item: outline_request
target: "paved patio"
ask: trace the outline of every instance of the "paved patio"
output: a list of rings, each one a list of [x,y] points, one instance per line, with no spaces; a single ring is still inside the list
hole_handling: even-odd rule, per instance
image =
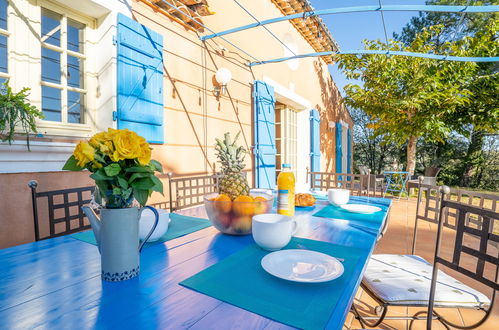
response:
[[[390,224],[385,236],[381,239],[376,248],[375,253],[411,254],[413,231],[415,221],[416,205],[416,198],[408,200],[394,200],[390,216]],[[434,245],[434,241],[436,233],[436,225],[421,221],[418,225],[418,236],[417,240],[416,253],[429,261],[433,261]],[[469,324],[479,319],[483,313],[472,310],[442,309],[438,309],[439,312],[458,324],[464,321]],[[359,288],[356,298],[356,305],[362,309],[369,311],[369,314],[374,315],[373,310],[376,305],[372,299]],[[449,271],[443,267],[443,269],[449,274],[466,284],[490,296],[490,292],[480,284],[461,275]],[[496,298],[494,309],[489,319],[480,329],[496,329],[499,322],[499,315],[498,298]],[[396,330],[408,329],[409,321],[399,320],[387,320],[377,327],[383,329],[398,329]],[[404,315],[411,315],[421,309],[400,307],[402,308],[390,308],[388,312],[388,316]],[[357,329],[362,328],[359,323],[350,312],[343,329]],[[445,240],[444,238],[442,248],[443,253],[451,251],[453,244],[452,240]],[[424,321],[418,321],[413,324],[412,329],[426,329]],[[440,323],[435,321],[433,329],[445,329]],[[464,260],[464,264],[474,265],[474,261],[469,258]]]

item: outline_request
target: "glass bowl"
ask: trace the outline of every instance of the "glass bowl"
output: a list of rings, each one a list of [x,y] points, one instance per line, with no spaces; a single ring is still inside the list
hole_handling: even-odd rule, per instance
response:
[[[208,217],[214,227],[223,233],[233,235],[246,235],[251,233],[252,217],[257,214],[270,213],[272,209],[274,200],[273,195],[261,192],[250,192],[251,197],[263,197],[265,200],[249,202],[235,201],[219,201],[213,200],[220,194],[216,193],[209,194],[204,196],[204,203]]]

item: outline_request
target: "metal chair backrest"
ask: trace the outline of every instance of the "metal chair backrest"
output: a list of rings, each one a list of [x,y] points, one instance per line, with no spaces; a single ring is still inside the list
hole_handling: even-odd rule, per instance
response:
[[[499,234],[493,231],[494,224],[499,222],[499,213],[476,206],[466,204],[451,200],[444,197],[449,195],[450,191],[449,187],[444,186],[440,188],[441,207],[439,214],[440,219],[438,227],[430,294],[428,313],[429,316],[427,326],[431,330],[431,317],[433,314],[433,309],[438,271],[438,264],[443,265],[478,282],[492,289],[492,294],[491,305],[482,319],[474,324],[466,328],[478,327],[487,319],[493,307],[496,291],[499,290],[498,276],[499,268],[499,250],[496,248],[490,248],[499,244]],[[442,239],[445,215],[451,212],[456,215],[456,227],[454,231],[450,231],[454,237],[454,246],[451,257],[447,258],[442,256],[440,247]],[[473,270],[461,262],[463,254],[470,256],[476,260],[476,265]],[[479,229],[472,223],[465,220],[473,215],[482,219],[482,224]],[[458,327],[451,323],[446,321],[447,325]]]
[[[35,240],[37,241],[74,233],[91,228],[90,224],[82,210],[81,207],[91,201],[91,195],[96,187],[83,187],[41,192],[36,191],[38,185],[38,181],[32,180],[27,184],[31,189],[34,225]],[[42,209],[38,207],[42,200],[46,200],[45,205],[47,206]],[[48,230],[42,230],[48,226],[49,235],[41,236]],[[46,221],[40,221],[40,218],[49,219]]]
[[[428,185],[423,183],[423,177],[419,177],[418,188],[418,194],[416,210],[415,222],[413,234],[412,252],[410,253],[415,254],[415,252],[417,237],[418,222],[421,220],[437,224],[439,219],[440,205],[440,199],[439,186]],[[422,208],[422,203],[424,205]]]
[[[426,169],[425,167],[424,176],[427,177],[437,177],[438,173],[440,172],[440,168],[434,167],[427,167]]]
[[[340,188],[347,189],[360,196],[365,193],[367,195],[369,191],[369,175],[359,174],[338,173],[328,172],[310,172],[307,167],[307,182],[310,177],[310,188],[313,189],[326,190],[332,188]]]
[[[359,166],[358,165],[359,173],[363,175],[368,175],[370,174],[370,170],[367,166],[363,165]]]
[[[220,175],[216,174],[206,175],[173,177],[173,173],[168,173],[169,181],[170,212],[172,212],[189,207],[204,204],[203,196],[210,193],[218,192],[218,187]]]
[[[463,190],[461,189],[450,188],[450,190],[448,198],[464,204],[472,205],[477,206],[481,208],[490,210],[497,211],[499,206],[499,195],[490,194],[481,192]],[[465,219],[467,225],[470,222],[476,225],[480,228],[482,223],[482,219],[480,215],[468,214]],[[450,216],[455,218],[456,214],[450,209],[449,212],[444,215],[447,219]]]

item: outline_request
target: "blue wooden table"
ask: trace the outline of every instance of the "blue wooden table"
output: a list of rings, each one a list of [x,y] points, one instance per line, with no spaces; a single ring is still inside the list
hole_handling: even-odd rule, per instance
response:
[[[235,326],[247,329],[281,329],[289,327],[181,286],[178,283],[247,246],[254,243],[251,236],[238,237],[219,234],[215,228],[210,227],[182,237],[144,249],[141,255],[141,273],[138,278],[118,283],[102,282],[100,275],[100,256],[96,246],[65,236],[0,250],[0,329],[25,329],[34,328],[59,329],[146,329],[163,328],[222,329]],[[363,271],[372,252],[383,223],[366,223],[365,229],[358,220],[354,225],[350,220],[313,217],[314,213],[327,205],[327,201],[318,201],[315,209],[297,212],[300,228],[296,236],[329,242],[364,249],[364,254],[356,267],[347,286],[338,288],[342,293],[342,298],[332,312],[328,325],[329,329],[341,329],[362,277]],[[387,206],[389,211],[390,200],[379,198],[369,198],[369,203]],[[366,197],[352,197],[350,201],[368,201]],[[388,210],[384,215],[383,222],[387,221]]]

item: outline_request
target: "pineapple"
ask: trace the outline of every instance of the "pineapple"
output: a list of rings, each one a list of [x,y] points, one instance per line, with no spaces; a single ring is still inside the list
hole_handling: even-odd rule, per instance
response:
[[[224,140],[216,139],[215,149],[217,152],[217,156],[222,168],[222,176],[219,182],[219,193],[228,195],[233,200],[237,197],[243,195],[249,195],[249,186],[242,172],[245,166],[244,161],[246,150],[241,146],[237,146],[236,143],[240,133],[240,131],[236,136],[232,142],[228,132],[224,134]]]

